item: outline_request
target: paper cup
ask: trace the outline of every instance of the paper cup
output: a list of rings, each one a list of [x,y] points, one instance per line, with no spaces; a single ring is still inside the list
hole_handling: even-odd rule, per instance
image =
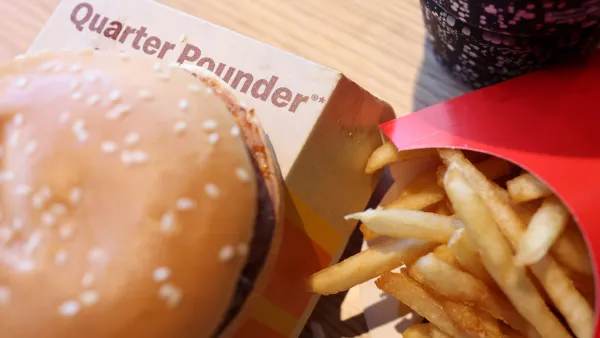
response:
[[[549,30],[544,32],[535,29],[536,25],[524,27],[520,30],[513,28],[500,28],[496,25],[490,25],[493,21],[472,22],[458,15],[455,11],[446,9],[439,4],[447,5],[451,2],[439,0],[421,0],[421,4],[429,42],[438,61],[457,79],[468,86],[475,88],[485,87],[555,63],[567,60],[583,58],[596,49],[600,40],[600,20],[590,19],[586,21],[560,24],[545,24],[538,27]],[[479,1],[471,1],[477,3],[483,6]]]

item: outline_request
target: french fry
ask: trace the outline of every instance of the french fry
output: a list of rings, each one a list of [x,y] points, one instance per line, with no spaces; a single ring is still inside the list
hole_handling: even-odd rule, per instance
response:
[[[470,183],[476,191],[480,202],[485,204],[484,208],[492,224],[496,224],[509,241],[513,248],[517,248],[522,237],[525,227],[519,216],[506,201],[503,201],[493,184],[469,162],[464,157],[460,151],[441,149],[439,153],[442,160],[448,167],[445,183],[448,183],[450,167],[455,171],[453,182],[459,182],[463,189],[474,193]],[[548,295],[565,318],[570,327],[577,337],[592,337],[594,328],[593,311],[585,299],[576,289],[557,263],[550,256],[546,256],[538,262],[529,266],[532,272],[544,287]],[[534,307],[532,303],[524,307],[523,298],[516,298],[515,290],[525,295],[526,291],[531,291],[527,288],[519,289],[511,288],[501,285],[498,279],[483,258],[483,251],[492,247],[482,247],[476,238],[485,266],[522,315],[535,326],[542,336],[552,333],[556,338],[567,332],[561,326],[551,320],[550,316],[541,315],[542,307],[538,311],[528,312]],[[461,220],[466,223],[466,217],[474,217],[463,210],[462,215],[458,213]],[[547,321],[546,327],[540,327],[541,321]],[[453,205],[457,208],[455,201],[451,198]],[[548,327],[553,327],[556,329],[548,331]],[[448,185],[446,185],[446,189],[449,195]],[[520,277],[513,281],[521,281]],[[532,296],[531,301],[535,301]]]
[[[464,224],[471,237],[476,244],[484,265],[493,278],[510,300],[519,313],[529,322],[533,325],[542,337],[568,338],[570,335],[548,308],[533,284],[529,279],[525,270],[514,265],[512,257],[512,252],[510,244],[500,231],[491,212],[485,205],[483,201],[469,184],[463,174],[466,170],[457,164],[464,159],[461,154],[450,150],[440,150],[440,156],[448,167],[444,180],[445,188],[457,214]],[[487,185],[487,179],[481,174]],[[492,188],[491,194],[495,196]],[[476,190],[482,190],[479,186]]]
[[[468,336],[474,338],[484,337],[497,338],[502,338],[502,333],[498,321],[487,313],[464,304],[445,297],[439,297],[435,297],[440,303],[447,314],[454,322],[458,328],[467,333]]]
[[[594,274],[593,264],[587,250],[587,244],[577,228],[577,225],[574,224],[567,227],[551,248],[552,256],[563,266],[577,273],[589,276],[593,276]]]
[[[430,190],[424,190],[418,193],[413,194],[402,197],[389,204],[385,206],[385,209],[400,209],[417,210],[421,210],[428,207],[433,205],[443,200],[445,196],[444,190],[440,186],[435,185],[427,188]]]
[[[545,256],[567,226],[570,218],[569,212],[555,196],[546,197],[542,205],[534,215],[520,241],[515,256],[515,263],[519,266],[529,265],[537,262]]]
[[[390,164],[409,160],[419,158],[428,157],[432,157],[436,155],[435,149],[420,149],[404,151],[399,152],[396,146],[392,142],[388,141],[374,151],[368,160],[365,171],[366,174],[371,174],[384,167]]]
[[[396,273],[388,272],[379,277],[375,282],[376,286],[383,291],[393,296],[401,302],[407,305],[436,326],[453,337],[468,337],[466,333],[459,329],[445,311],[441,304],[420,285],[410,277],[403,273]]]
[[[595,299],[595,286],[594,277],[580,274],[568,269],[564,268],[563,270],[570,280],[572,280],[574,285],[579,292],[584,296],[590,305],[590,306],[594,307]]]
[[[430,323],[424,323],[420,324],[413,324],[401,334],[403,338],[452,338],[452,337],[434,325]]]
[[[414,324],[412,325],[402,333],[402,337],[405,338],[430,338],[431,336],[431,326],[428,322],[427,324]]]
[[[462,269],[459,262],[458,262],[456,258],[452,252],[445,243],[435,248],[433,252],[434,255],[439,259],[447,264],[448,264],[458,269]]]
[[[308,280],[308,286],[311,291],[318,294],[325,295],[333,294],[347,290],[352,287],[377,277],[386,272],[401,266],[404,264],[409,265],[421,256],[431,251],[435,248],[436,244],[420,240],[410,239],[406,240],[394,240],[380,244],[374,246],[332,266],[318,272],[310,276]]]
[[[436,255],[430,253],[420,258],[410,267],[409,272],[412,278],[443,296],[470,305],[475,306],[487,312],[494,317],[505,322],[514,328],[524,333],[536,331],[523,317],[518,314],[513,306],[506,300],[499,296],[484,283],[468,273],[462,271],[438,259]]]
[[[460,226],[456,219],[446,216],[442,216],[432,213],[428,213],[420,211],[391,209],[387,210],[371,210],[353,214],[346,216],[346,219],[360,220],[364,224],[378,234],[398,238],[412,238],[441,243],[446,243],[451,237],[455,230]]]
[[[515,203],[522,203],[550,196],[553,192],[546,185],[530,173],[525,173],[507,182],[507,189],[511,199]]]
[[[460,265],[467,271],[482,281],[487,285],[496,285],[495,282],[485,268],[478,253],[476,245],[472,240],[467,232],[463,229],[458,229],[448,243],[448,247],[453,253]]]
[[[378,234],[374,231],[368,227],[364,224],[360,224],[359,228],[363,235],[363,239],[366,241],[369,241],[379,237],[379,234]]]

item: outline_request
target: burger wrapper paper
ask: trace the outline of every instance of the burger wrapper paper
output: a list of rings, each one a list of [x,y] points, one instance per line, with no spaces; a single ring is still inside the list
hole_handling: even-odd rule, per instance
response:
[[[284,228],[279,253],[272,265],[273,271],[266,283],[246,302],[244,312],[249,315],[231,331],[235,337],[292,337],[299,335],[318,298],[306,290],[305,281],[308,275],[337,262],[356,224],[344,220],[343,216],[365,207],[378,180],[363,173],[368,156],[382,143],[379,124],[394,117],[391,108],[337,71],[308,61],[223,28],[149,0],[108,1],[98,0],[63,0],[29,49],[29,53],[45,50],[90,48],[149,55],[167,63],[175,62],[203,67],[213,72],[232,87],[239,100],[254,108],[277,156],[286,191]]]
[[[576,66],[572,65],[533,73],[453,99],[381,125],[383,133],[401,150],[428,148],[453,148],[477,151],[497,156],[513,162],[531,172],[553,189],[569,208],[587,240],[596,265],[600,257],[600,214],[598,210],[600,190],[600,112],[598,101],[600,94],[600,52],[596,52],[588,61]],[[390,305],[376,306],[383,301],[372,282],[360,289],[366,309],[367,321],[376,334],[372,337],[392,337],[407,327],[411,316],[399,320],[396,315],[389,324],[382,324],[382,316],[390,317]],[[407,163],[405,171],[394,170],[396,176],[415,176],[415,168],[424,164],[411,165]],[[399,307],[391,305],[393,318]],[[596,274],[596,289],[599,278]],[[600,334],[596,326],[596,337]]]

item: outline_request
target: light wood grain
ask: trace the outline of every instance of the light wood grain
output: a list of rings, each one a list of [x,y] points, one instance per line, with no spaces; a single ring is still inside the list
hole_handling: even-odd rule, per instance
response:
[[[418,0],[162,0],[165,4],[324,65],[340,70],[355,81],[392,105],[399,116],[461,94],[465,89],[447,77],[433,59],[424,44],[425,33]],[[0,0],[0,62],[5,61],[25,51],[54,9],[60,0]],[[348,296],[338,295],[322,298],[310,320],[314,327],[327,337],[367,337],[367,330],[358,295],[353,290]],[[361,237],[357,234],[351,241],[346,256],[360,250]],[[305,330],[303,337],[312,337],[311,330]]]

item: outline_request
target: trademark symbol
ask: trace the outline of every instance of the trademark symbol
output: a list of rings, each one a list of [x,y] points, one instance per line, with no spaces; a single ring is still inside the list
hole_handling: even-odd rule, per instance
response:
[[[318,101],[320,103],[325,103],[326,99],[323,97],[318,96],[320,95],[314,94],[311,96],[311,100],[316,102]]]

